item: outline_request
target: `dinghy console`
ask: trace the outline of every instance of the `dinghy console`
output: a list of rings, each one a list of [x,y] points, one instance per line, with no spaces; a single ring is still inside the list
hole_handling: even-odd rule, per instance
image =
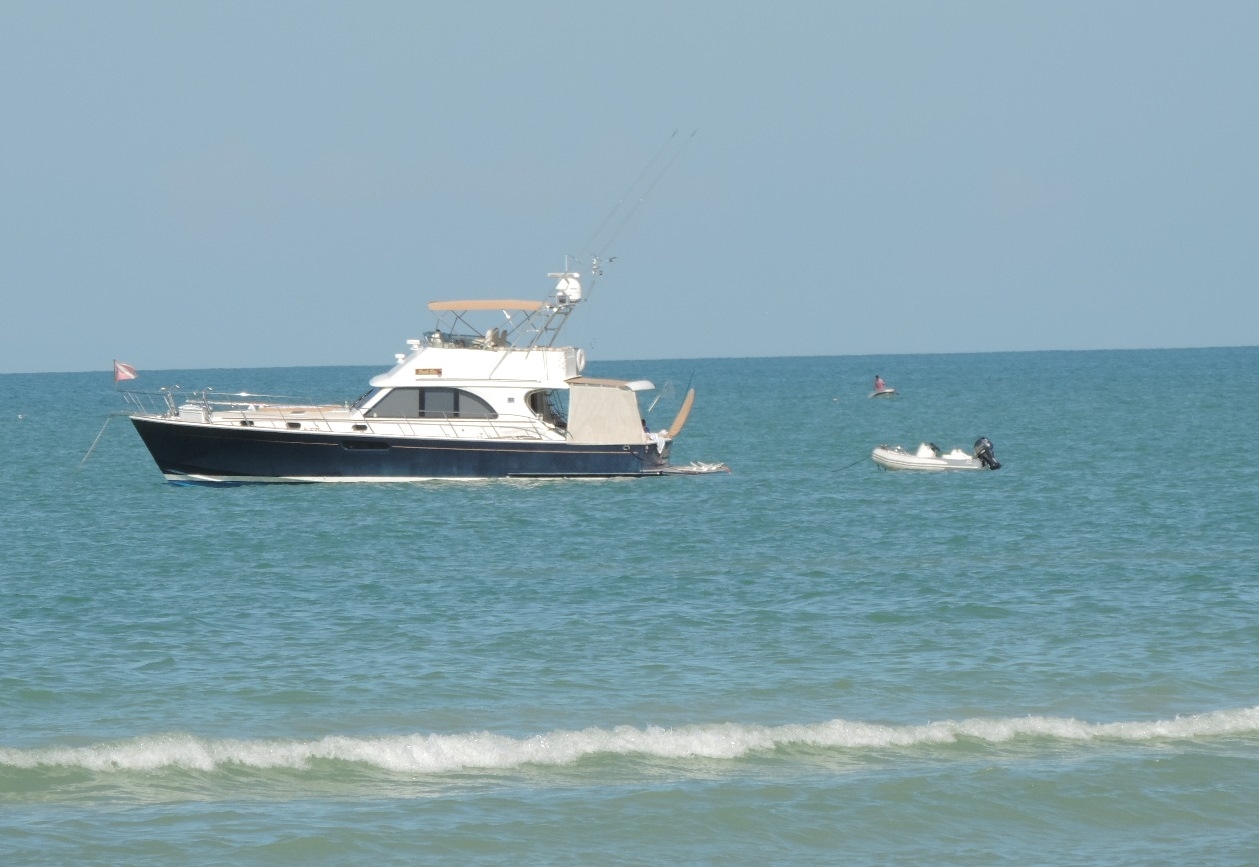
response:
[[[974,443],[974,456],[987,468],[993,470],[1000,469],[1001,465],[995,458],[993,451],[993,445],[987,437],[981,437]]]

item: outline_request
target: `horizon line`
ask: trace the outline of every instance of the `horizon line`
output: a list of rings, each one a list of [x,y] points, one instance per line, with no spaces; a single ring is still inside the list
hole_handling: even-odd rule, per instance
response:
[[[916,356],[994,355],[1043,353],[1136,352],[1172,352],[1206,350],[1259,349],[1259,344],[1229,344],[1223,345],[1161,347],[1124,347],[1073,349],[1052,348],[1013,350],[949,351],[916,352],[780,355],[698,356],[675,356],[660,358],[613,358],[591,359],[593,363],[643,363],[800,358],[890,358]],[[368,362],[350,363],[305,364],[185,367],[149,367],[136,364],[137,369],[147,372],[202,370],[274,370],[323,367],[334,368],[369,367],[381,369],[380,365]],[[66,374],[107,372],[112,374],[112,366],[95,369],[23,371],[0,371],[0,376]]]

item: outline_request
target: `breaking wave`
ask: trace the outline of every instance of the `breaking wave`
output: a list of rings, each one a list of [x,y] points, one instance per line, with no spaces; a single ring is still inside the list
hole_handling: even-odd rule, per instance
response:
[[[302,769],[319,760],[357,763],[391,772],[434,774],[481,770],[507,770],[527,765],[558,766],[601,755],[672,759],[732,760],[752,754],[793,747],[850,750],[906,748],[968,741],[999,745],[1020,738],[1028,740],[1142,742],[1259,734],[1259,706],[1142,722],[1089,723],[1070,718],[1030,717],[930,722],[922,725],[890,726],[837,719],[822,723],[767,726],[729,723],[686,726],[677,728],[620,726],[610,729],[559,730],[519,739],[487,732],[366,737],[329,736],[313,740],[266,740],[206,739],[187,734],[152,735],[86,746],[56,746],[26,749],[0,748],[0,768],[25,769],[56,767],[79,768],[97,772],[150,771],[166,768],[211,771],[227,766]]]

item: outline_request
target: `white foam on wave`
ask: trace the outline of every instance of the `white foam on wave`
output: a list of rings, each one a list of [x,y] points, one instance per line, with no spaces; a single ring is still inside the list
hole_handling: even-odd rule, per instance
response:
[[[330,736],[315,740],[211,740],[185,734],[150,736],[80,747],[0,748],[0,768],[70,767],[100,772],[151,771],[168,767],[209,772],[224,766],[303,769],[318,759],[359,763],[392,772],[440,774],[468,770],[502,770],[528,765],[566,765],[594,755],[628,755],[673,759],[735,759],[753,753],[794,746],[848,750],[913,747],[969,740],[997,745],[1018,738],[1078,741],[1142,742],[1259,734],[1259,706],[1142,722],[1089,723],[1070,718],[1030,717],[931,722],[923,725],[895,726],[836,720],[821,723],[766,726],[729,723],[668,728],[619,726],[611,729],[560,730],[520,739],[486,732],[368,737]]]

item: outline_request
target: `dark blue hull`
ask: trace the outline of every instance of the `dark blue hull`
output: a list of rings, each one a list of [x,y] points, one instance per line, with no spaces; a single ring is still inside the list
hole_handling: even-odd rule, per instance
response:
[[[653,444],[593,445],[530,441],[414,439],[185,424],[153,418],[132,417],[133,424],[164,475],[193,481],[224,482],[391,480],[442,478],[571,477],[601,477],[655,475],[668,467],[667,447],[663,456]]]

